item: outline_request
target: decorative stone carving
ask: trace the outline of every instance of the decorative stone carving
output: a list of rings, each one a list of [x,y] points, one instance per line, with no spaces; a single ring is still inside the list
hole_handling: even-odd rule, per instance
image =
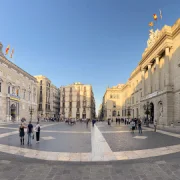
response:
[[[155,43],[156,39],[158,39],[160,31],[157,29],[154,33],[154,30],[152,29],[148,32],[151,32],[149,34],[149,38],[147,42],[147,48],[151,46]]]

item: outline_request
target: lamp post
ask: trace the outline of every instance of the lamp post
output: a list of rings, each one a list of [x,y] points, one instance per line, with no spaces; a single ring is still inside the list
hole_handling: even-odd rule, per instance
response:
[[[32,107],[33,106],[29,107],[30,117],[31,115],[31,120],[32,122],[32,117],[34,110]]]
[[[146,116],[146,125],[149,126],[149,122],[148,115],[150,115],[150,105],[148,101],[145,105],[144,103],[144,107],[143,105]]]

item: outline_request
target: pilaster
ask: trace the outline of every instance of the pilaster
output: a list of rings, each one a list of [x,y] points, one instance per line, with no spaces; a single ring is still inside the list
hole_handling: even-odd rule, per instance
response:
[[[151,83],[152,80],[152,76],[151,67],[153,65],[149,64],[148,65],[148,94],[152,93],[151,92],[152,81]]]
[[[145,94],[145,69],[142,69],[141,71],[141,75],[142,79],[141,77],[142,81],[142,95],[144,98]]]
[[[156,60],[156,90],[158,90],[159,92],[160,88],[160,76],[159,69],[160,71],[159,64],[160,59],[159,58],[161,57],[157,56],[155,60]]]

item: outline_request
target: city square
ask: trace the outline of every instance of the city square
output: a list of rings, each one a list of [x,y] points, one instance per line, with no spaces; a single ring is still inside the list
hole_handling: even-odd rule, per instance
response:
[[[85,122],[78,122],[74,125],[69,125],[64,122],[45,122],[41,124],[40,143],[36,144],[34,139],[31,147],[27,146],[27,135],[25,135],[25,145],[20,145],[18,133],[18,124],[1,123],[0,128],[0,168],[1,178],[5,180],[14,179],[12,180],[29,179],[27,180],[40,179],[52,180],[61,179],[111,179],[138,180],[142,179],[146,180],[154,178],[155,180],[164,179],[179,179],[180,167],[179,163],[180,147],[180,134],[177,134],[165,131],[158,130],[154,133],[154,129],[143,127],[143,133],[139,134],[137,129],[134,134],[131,131],[130,127],[122,122],[120,125],[113,122],[109,127],[106,122],[96,122],[94,128],[90,123],[87,127]]]
[[[21,3],[10,0],[1,3],[0,10],[1,19],[0,38],[0,180],[176,180],[180,179],[180,16],[179,12],[180,2],[172,2],[165,0],[136,2],[131,0],[123,1],[70,0],[38,1],[33,0]]]

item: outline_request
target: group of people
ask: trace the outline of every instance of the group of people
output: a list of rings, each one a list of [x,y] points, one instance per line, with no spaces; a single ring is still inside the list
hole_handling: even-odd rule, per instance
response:
[[[142,121],[141,120],[136,118],[132,119],[127,119],[129,118],[125,119],[116,118],[116,124],[119,124],[119,126],[122,121],[123,123],[124,121],[125,125],[130,125],[130,127],[133,133],[134,133],[134,130],[137,129],[138,129],[140,134],[142,134]],[[112,118],[108,118],[108,125],[111,125],[111,122],[114,122],[110,119]]]
[[[40,139],[40,128],[41,130],[40,125],[38,121],[36,125],[34,129],[33,127],[33,123],[32,125],[31,120],[27,126],[26,127],[25,123],[21,123],[20,127],[19,128],[20,144],[23,145],[24,145],[25,129],[27,129],[27,133],[28,139],[27,145],[31,146],[32,144],[32,139],[34,139],[34,130],[36,133],[36,143],[39,143]]]

